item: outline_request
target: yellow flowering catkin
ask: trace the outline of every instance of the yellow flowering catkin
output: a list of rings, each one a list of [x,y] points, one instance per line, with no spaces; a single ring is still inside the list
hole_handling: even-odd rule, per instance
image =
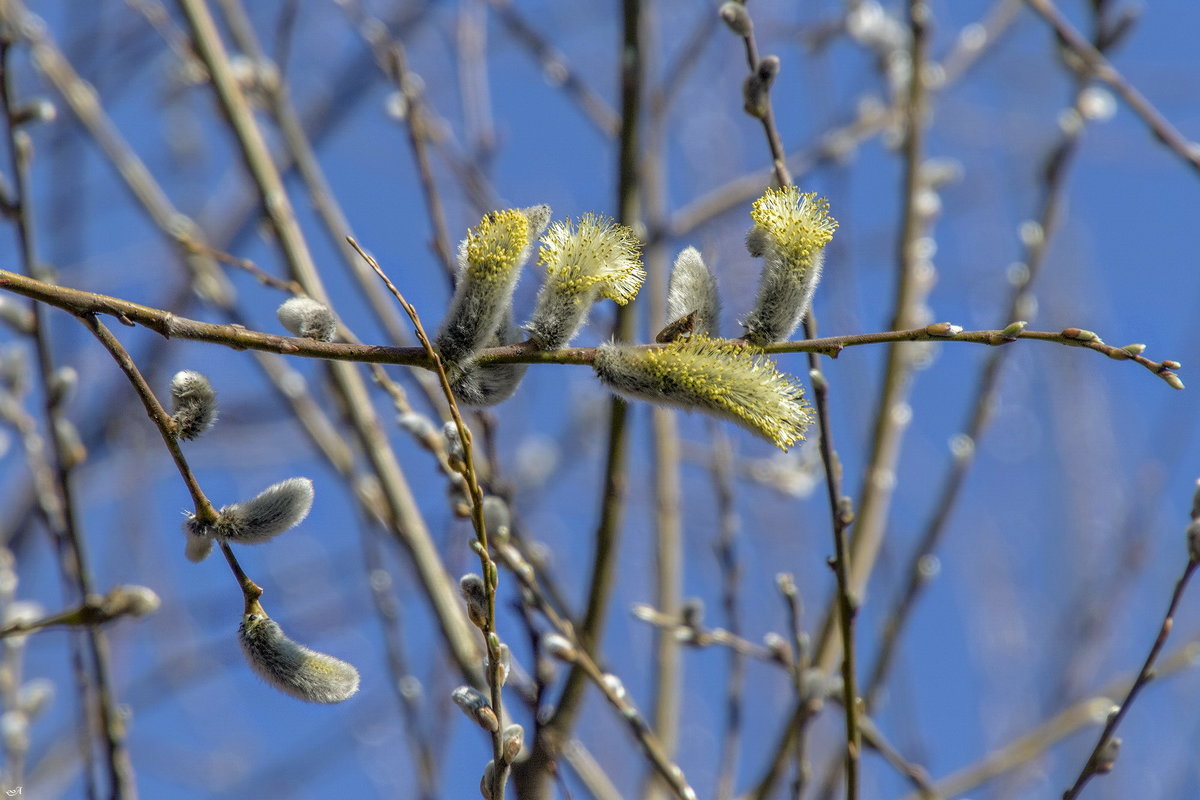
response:
[[[791,376],[779,371],[770,359],[739,344],[697,336],[689,340],[679,340],[658,349],[608,343],[598,348],[593,367],[600,380],[615,391],[625,396],[697,410],[729,419],[770,441],[783,450],[804,439],[804,434],[811,421],[811,409],[806,402],[802,386]]]
[[[526,210],[511,209],[487,213],[459,246],[457,284],[450,308],[438,333],[436,345],[442,358],[449,363],[461,362],[489,344],[496,335],[506,313],[510,312],[513,293],[522,267],[530,255],[536,235],[549,218],[549,207],[537,206]]]
[[[646,277],[639,256],[637,239],[630,228],[613,223],[610,219],[589,213],[582,216],[577,226],[567,221],[554,222],[542,237],[538,263],[546,267],[546,277],[538,296],[533,316],[525,326],[532,340],[539,348],[549,350],[564,347],[581,329],[593,304],[603,296],[623,306],[635,297]]]
[[[747,234],[746,244],[751,255],[765,259],[754,309],[744,322],[745,338],[754,344],[763,345],[788,339],[809,309],[824,261],[824,248],[832,238],[839,223],[829,215],[829,202],[813,193],[800,193],[794,185],[778,189],[770,188],[753,204],[751,214],[754,225]]]

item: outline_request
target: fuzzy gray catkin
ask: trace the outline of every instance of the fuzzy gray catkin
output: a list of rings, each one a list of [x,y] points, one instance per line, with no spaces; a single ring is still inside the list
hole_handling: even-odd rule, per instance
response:
[[[293,527],[303,520],[311,509],[313,498],[313,485],[311,480],[306,478],[291,478],[271,486],[251,499],[224,507],[219,511],[215,529],[216,536],[241,544],[256,544],[264,542]]]
[[[325,704],[342,702],[358,692],[360,680],[357,670],[350,664],[325,654],[314,651],[288,638],[276,622],[262,613],[246,613],[239,628],[239,638],[250,665],[267,682],[280,691],[305,701]]]
[[[753,204],[751,216],[755,224],[747,234],[746,245],[752,256],[764,258],[764,264],[754,309],[743,323],[746,330],[745,338],[754,344],[763,345],[785,340],[791,336],[809,309],[823,266],[825,245],[831,240],[838,223],[828,213],[828,202],[813,193],[800,193],[793,185],[778,189],[771,188]]]
[[[293,297],[279,306],[276,312],[278,320],[293,336],[313,339],[328,343],[334,339],[337,329],[337,322],[330,308],[316,300],[306,297]]]
[[[176,437],[185,440],[194,439],[210,428],[216,420],[217,414],[216,394],[209,380],[201,373],[191,370],[182,370],[173,376],[170,389],[172,401],[172,420]]]
[[[292,478],[273,485],[249,500],[228,505],[219,510],[216,521],[210,525],[201,524],[193,515],[188,515],[183,526],[188,539],[185,552],[189,560],[197,562],[205,559],[211,550],[213,539],[220,539],[239,544],[259,544],[267,541],[300,523],[310,511],[313,500],[313,483],[308,478]]]
[[[513,396],[529,365],[504,363],[479,365],[469,358],[456,364],[447,364],[448,376],[452,390],[457,400],[468,405],[480,407],[493,406]],[[514,343],[519,338],[512,324],[511,309],[506,309],[495,336],[487,343],[486,347],[495,347]]]
[[[720,308],[716,281],[696,248],[688,247],[681,252],[676,259],[669,279],[666,322],[670,323],[695,312],[694,334],[716,338]]]

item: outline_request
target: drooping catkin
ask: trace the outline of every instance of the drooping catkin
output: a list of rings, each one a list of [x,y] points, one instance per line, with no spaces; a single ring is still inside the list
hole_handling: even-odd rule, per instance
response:
[[[334,339],[337,329],[337,321],[331,309],[319,301],[306,297],[292,297],[278,307],[276,314],[279,321],[293,336],[313,339],[328,343]]]
[[[698,250],[689,246],[681,252],[676,259],[669,279],[666,317],[668,322],[679,320],[694,312],[693,334],[712,338],[716,337],[720,308],[717,285],[715,278],[704,262]]]
[[[577,226],[568,221],[554,222],[542,237],[538,263],[546,267],[546,277],[538,295],[535,310],[530,321],[524,326],[532,341],[541,349],[551,350],[566,346],[583,326],[592,305],[603,296],[623,306],[635,297],[645,278],[638,251],[638,243],[631,228],[613,223],[610,219],[589,213],[582,216]]]
[[[805,401],[802,386],[792,377],[779,371],[770,359],[743,346],[731,342],[696,337],[655,348],[607,343],[597,349],[593,368],[602,382],[621,395],[708,413],[729,419],[770,441],[784,451],[802,438],[811,420],[811,409]]]
[[[251,612],[245,614],[239,629],[239,638],[250,665],[264,680],[280,691],[305,701],[325,704],[343,702],[358,691],[360,681],[358,671],[349,663],[325,654],[314,651],[288,638],[277,623],[264,614]]]
[[[173,377],[170,390],[172,401],[172,420],[176,437],[185,440],[194,439],[206,431],[215,423],[217,416],[216,394],[209,380],[201,373],[191,370],[178,371]]]
[[[746,245],[751,255],[764,257],[764,264],[754,309],[744,322],[745,338],[754,344],[762,345],[785,340],[794,332],[809,309],[820,276],[824,258],[824,248],[831,239],[839,223],[828,214],[828,202],[814,193],[801,193],[793,185],[778,189],[771,188],[753,204],[751,216],[755,224],[747,234]]]
[[[435,344],[443,360],[452,364],[468,359],[498,336],[507,314],[511,313],[512,296],[522,267],[529,257],[538,233],[548,220],[550,211],[548,206],[536,206],[525,210],[511,209],[487,213],[459,246],[457,284],[449,309],[438,333]]]

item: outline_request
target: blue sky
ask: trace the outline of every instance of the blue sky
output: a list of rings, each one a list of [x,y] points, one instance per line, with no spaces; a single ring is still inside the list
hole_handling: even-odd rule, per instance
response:
[[[205,370],[223,401],[219,427],[185,449],[208,495],[222,506],[295,474],[314,478],[317,504],[303,526],[243,558],[272,613],[298,640],[356,663],[364,678],[361,694],[339,707],[307,707],[262,685],[242,660],[235,636],[242,600],[218,558],[197,566],[182,559],[181,514],[190,500],[152,428],[98,345],[65,314],[52,313],[55,355],[84,378],[69,414],[85,430],[108,403],[128,406],[92,435],[75,484],[98,585],[145,583],[164,598],[159,614],[111,629],[117,694],[130,710],[130,747],[142,797],[415,797],[414,772],[364,568],[364,539],[377,540],[345,487],[288,415],[251,355],[120,328],[117,333],[163,388],[176,368]],[[892,741],[940,778],[1139,665],[1185,559],[1183,532],[1197,475],[1196,401],[1140,368],[1080,349],[1026,341],[1011,345],[991,423],[939,551],[940,571],[917,606],[878,723]],[[1200,179],[1117,100],[1112,114],[1089,122],[1063,185],[1061,219],[1036,282],[1030,329],[1090,328],[1112,344],[1144,341],[1148,358],[1181,360],[1184,383],[1196,358]],[[1045,23],[1023,9],[995,46],[933,100],[926,151],[959,174],[941,193],[929,314],[971,329],[1002,327],[1023,224],[1039,215],[1042,167],[1074,93]],[[496,150],[483,166],[489,200],[503,207],[550,203],[556,217],[614,212],[616,147],[481,3],[437,3],[401,36],[450,145],[433,159],[455,242],[482,213],[452,168],[475,140],[461,90],[473,67],[485,74]],[[181,82],[178,58],[125,6],[46,3],[37,9],[175,205],[235,254],[279,275],[275,246],[254,223],[229,236],[237,205],[253,199],[228,135],[216,124],[209,87]],[[301,110],[332,97],[334,111],[316,142],[322,165],[354,231],[433,328],[447,302],[448,284],[429,248],[429,224],[405,132],[387,112],[391,89],[334,3],[301,2],[286,74]],[[18,92],[55,98],[59,121],[30,131],[37,151],[33,180],[40,250],[65,283],[220,322],[224,314],[183,294],[180,262],[18,47]],[[553,571],[572,604],[583,598],[599,499],[607,397],[585,367],[533,366],[516,397],[497,409],[497,446],[526,535],[545,544]],[[796,176],[802,189],[822,193],[840,223],[814,307],[824,334],[886,330],[891,316],[902,171],[892,139],[883,134]],[[968,343],[932,346],[914,381],[883,553],[858,622],[864,674],[904,564],[931,511],[988,350]],[[719,27],[677,87],[658,155],[670,212],[768,163],[760,127],[741,112],[742,45]],[[787,151],[802,150],[887,94],[869,52],[843,35],[814,52],[804,37],[841,13],[839,2],[752,3],[761,48],[783,62],[772,98]],[[743,630],[752,641],[787,626],[774,575],[794,572],[814,631],[832,586],[828,513],[822,488],[794,497],[744,479],[738,492]],[[447,701],[456,684],[409,566],[389,541],[377,542],[399,612],[404,653],[421,688],[421,734],[442,754],[441,797],[473,797],[490,746]],[[1126,721],[1118,770],[1090,786],[1089,797],[1184,797],[1200,791],[1190,745],[1200,680],[1186,671],[1148,689]],[[652,598],[653,502],[648,409],[634,405],[629,490],[616,593],[602,658],[648,709],[653,638],[626,610]],[[1200,139],[1194,3],[1148,3],[1112,62],[1187,138]],[[550,38],[582,82],[614,109],[619,5],[517,2],[521,16]],[[686,594],[705,599],[710,625],[722,625],[706,418],[682,414]],[[826,362],[833,432],[851,496],[861,491],[885,349],[861,347]],[[702,797],[713,797],[727,653],[686,650],[680,763]],[[759,266],[742,247],[750,199],[668,244],[658,259],[700,246],[723,287],[722,333],[733,336],[752,301]],[[477,567],[433,461],[390,423],[387,432],[452,576]],[[49,764],[69,743],[75,715],[63,632],[31,637],[23,673],[57,682],[55,707],[33,725],[31,764]],[[792,693],[778,668],[750,664],[739,789],[758,777]],[[288,186],[338,312],[366,342],[386,340],[295,180]],[[582,739],[628,798],[638,790],[645,768],[619,718],[593,694],[585,706]],[[1062,791],[1084,760],[1096,733],[1090,729],[971,797],[1049,796]],[[712,6],[674,1],[653,5],[650,56],[653,89]],[[19,541],[20,595],[56,609],[62,602],[50,547],[37,527]],[[990,3],[935,1],[932,55],[940,60]],[[246,325],[273,332],[280,293],[230,270]],[[485,21],[487,57],[477,65],[457,58],[458,24],[473,13]],[[908,787],[874,755],[865,757],[868,797],[901,797]],[[82,796],[77,763],[36,774],[47,796]],[[2,466],[5,497],[15,506],[24,491],[23,458],[12,440]],[[841,728],[833,707],[819,721],[812,754],[819,776]],[[730,430],[745,471],[779,457],[768,444]],[[504,586],[501,632],[526,659],[529,645]],[[252,4],[252,18],[271,53],[279,20],[274,4]],[[1186,597],[1171,643],[1197,636],[1196,604]],[[326,404],[321,364],[288,362]],[[598,307],[580,345],[607,338],[611,308]],[[531,309],[539,274],[532,268],[517,290],[517,316]],[[789,469],[813,470],[815,441],[805,445]],[[1102,615],[1095,639],[1078,638],[1088,612]],[[1082,28],[1086,3],[1063,1],[1063,10]],[[804,378],[803,356],[785,355],[779,366]],[[11,236],[2,244],[7,269],[19,262]]]

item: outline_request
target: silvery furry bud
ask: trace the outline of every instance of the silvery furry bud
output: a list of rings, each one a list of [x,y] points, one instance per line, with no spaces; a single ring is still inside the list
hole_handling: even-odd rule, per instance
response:
[[[251,612],[244,615],[239,631],[239,638],[250,664],[263,679],[279,690],[304,701],[325,704],[341,702],[355,694],[359,687],[359,674],[352,665],[328,655],[314,651],[289,639],[277,623],[264,614]]]
[[[469,358],[456,363],[447,363],[447,370],[452,390],[458,402],[477,407],[493,406],[511,397],[525,374],[528,364],[497,363],[481,365]],[[515,343],[520,335],[513,325],[510,307],[506,308],[495,334],[486,342],[486,347],[496,347]]]
[[[291,478],[273,485],[249,500],[228,505],[219,510],[216,521],[210,525],[201,524],[192,514],[188,514],[183,527],[189,539],[185,553],[191,561],[202,561],[211,550],[212,539],[216,538],[239,544],[261,544],[300,523],[310,511],[313,500],[313,483],[308,478]]]
[[[468,365],[461,370],[451,379],[451,388],[457,400],[469,406],[482,407],[497,405],[512,396],[528,368],[526,364],[510,364]]]
[[[45,98],[35,98],[27,103],[14,109],[11,124],[15,126],[31,124],[53,122],[57,116],[57,110],[53,102]]]
[[[669,280],[667,304],[667,321],[677,320],[695,312],[693,333],[712,338],[716,336],[720,308],[716,280],[696,248],[688,247],[682,251],[676,259]]]
[[[764,257],[764,265],[754,309],[744,322],[747,340],[759,345],[786,340],[798,326],[808,310],[820,276],[824,258],[824,248],[831,239],[839,223],[828,214],[828,202],[814,193],[801,193],[793,185],[778,189],[770,188],[752,206],[751,216],[755,224],[745,239],[751,255]]]
[[[176,438],[187,440],[194,439],[211,427],[217,418],[217,408],[215,392],[209,380],[201,373],[191,370],[183,370],[175,374],[171,382],[172,416]]]
[[[84,444],[76,426],[67,418],[59,416],[54,419],[53,429],[58,448],[61,455],[61,468],[68,470],[73,469],[85,461],[87,457],[87,450]]]
[[[49,403],[53,408],[59,408],[68,403],[78,385],[78,373],[72,366],[62,366],[53,372],[47,388]]]
[[[481,727],[490,732],[498,731],[499,723],[495,713],[482,693],[472,687],[463,685],[452,691],[452,700],[474,721]]]
[[[1200,519],[1193,519],[1187,528],[1185,533],[1189,552],[1189,558],[1194,561],[1200,561]]]
[[[210,554],[214,543],[209,527],[198,522],[194,517],[189,515],[184,522],[184,531],[187,538],[185,549],[185,556],[194,563],[202,561]]]
[[[498,670],[501,686],[506,685],[511,669],[511,650],[507,644],[499,644]],[[485,655],[485,668],[487,659]]]
[[[309,297],[292,297],[277,308],[276,315],[279,321],[293,336],[313,339],[328,343],[334,339],[337,331],[337,321],[331,309],[322,303]]]
[[[495,764],[494,760],[489,760],[482,774],[480,784],[480,792],[484,800],[493,800],[493,793],[492,789],[495,773]]]
[[[635,297],[645,278],[638,251],[638,243],[631,228],[613,223],[611,219],[584,213],[577,226],[568,221],[552,223],[542,238],[538,263],[546,267],[546,276],[538,295],[532,319],[525,326],[533,342],[541,349],[552,350],[566,346],[583,326],[592,305],[602,297],[624,305]]]
[[[705,412],[729,419],[772,442],[784,451],[802,438],[811,421],[811,411],[804,398],[803,388],[794,378],[778,371],[770,359],[734,343],[697,337],[687,341],[677,341],[657,349],[607,343],[597,349],[593,367],[602,382],[621,395]]]
[[[573,662],[576,658],[578,654],[575,648],[566,637],[556,633],[546,633],[541,640],[541,647],[547,654],[553,657],[566,662]]]
[[[53,700],[55,690],[53,682],[44,678],[36,678],[22,685],[19,690],[17,700],[17,707],[31,719],[40,715],[50,704]]]
[[[306,517],[311,508],[313,500],[313,485],[311,480],[306,478],[291,478],[273,485],[249,500],[229,505],[219,510],[214,532],[216,536],[241,544],[256,544],[264,542],[297,525]]]

